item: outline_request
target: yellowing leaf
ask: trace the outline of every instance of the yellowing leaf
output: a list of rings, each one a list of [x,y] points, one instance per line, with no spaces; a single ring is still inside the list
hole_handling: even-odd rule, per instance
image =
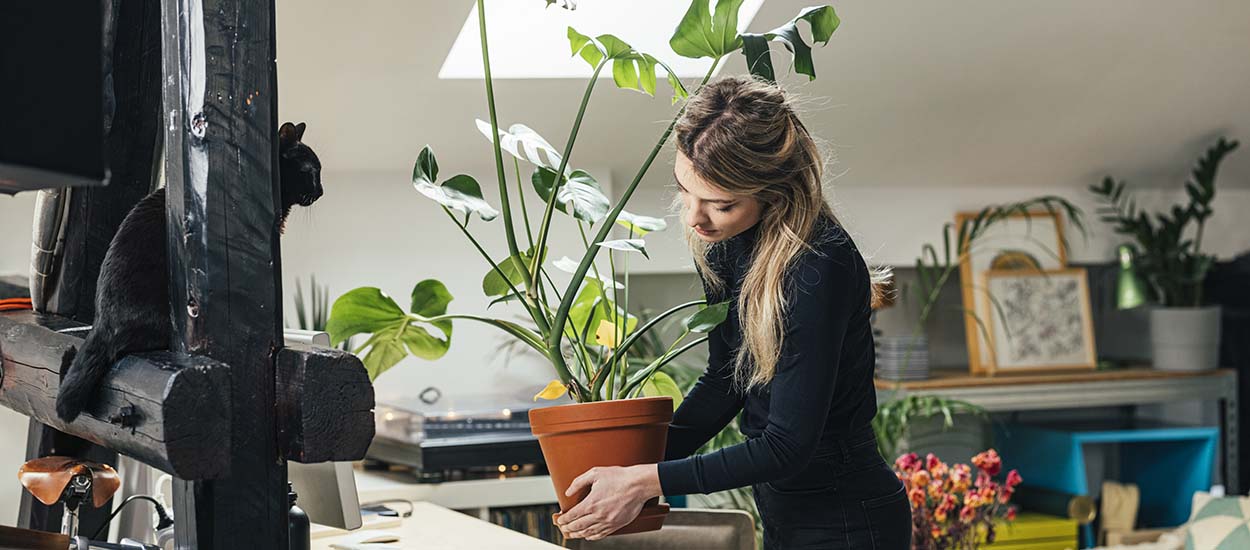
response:
[[[595,336],[596,341],[601,345],[615,348],[617,344],[616,338],[617,327],[611,322],[605,319],[601,319],[596,331]]]
[[[541,398],[547,400],[554,400],[563,396],[567,391],[567,387],[559,380],[552,380],[544,389],[534,396],[533,400],[536,401]]]

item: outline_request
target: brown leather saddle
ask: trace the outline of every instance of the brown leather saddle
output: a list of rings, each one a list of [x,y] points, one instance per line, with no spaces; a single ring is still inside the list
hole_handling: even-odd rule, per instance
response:
[[[78,478],[78,484],[90,481],[90,502],[95,509],[105,505],[120,487],[120,479],[116,471],[108,465],[68,457],[50,456],[28,461],[19,470],[18,476],[21,484],[41,503],[50,506],[60,502],[68,486]]]

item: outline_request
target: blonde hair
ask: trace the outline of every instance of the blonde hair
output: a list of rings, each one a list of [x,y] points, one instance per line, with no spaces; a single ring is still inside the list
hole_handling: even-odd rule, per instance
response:
[[[736,306],[744,338],[733,359],[734,380],[743,391],[772,381],[784,341],[786,305],[783,289],[787,271],[805,249],[812,249],[818,220],[822,217],[840,225],[824,196],[822,159],[817,145],[796,114],[782,89],[773,83],[735,75],[713,81],[689,99],[675,127],[676,147],[690,160],[698,177],[733,195],[755,197],[762,207],[753,255]],[[683,224],[685,239],[707,285],[719,293],[728,282],[722,280],[710,266],[707,257],[709,246]],[[882,284],[873,282],[873,303],[881,300]],[[686,217],[681,199],[675,197],[673,208]]]

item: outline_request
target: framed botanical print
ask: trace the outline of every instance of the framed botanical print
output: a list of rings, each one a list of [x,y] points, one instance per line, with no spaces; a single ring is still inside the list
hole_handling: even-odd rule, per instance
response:
[[[1096,356],[1086,270],[1081,267],[1057,270],[989,270],[984,273],[987,289],[994,297],[996,302],[989,316],[991,351],[993,355],[992,369],[994,374],[1012,371],[1071,370],[1091,370],[1096,368]]]
[[[989,314],[993,308],[984,273],[990,270],[1016,270],[1034,273],[1045,270],[1058,270],[1068,267],[1062,227],[1062,219],[1057,212],[1031,212],[1013,215],[995,222],[981,232],[973,242],[971,249],[964,250],[960,268],[961,288],[970,371],[974,374],[988,374],[993,372],[995,358],[989,338]],[[976,213],[961,213],[956,216],[956,231],[975,219]]]

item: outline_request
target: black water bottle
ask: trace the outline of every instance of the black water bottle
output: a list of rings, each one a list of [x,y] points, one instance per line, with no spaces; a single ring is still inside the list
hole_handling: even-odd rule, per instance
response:
[[[290,508],[288,514],[289,539],[288,546],[289,550],[310,550],[310,521],[307,515],[300,507],[296,505],[297,494],[294,490],[292,485],[288,482]]]

